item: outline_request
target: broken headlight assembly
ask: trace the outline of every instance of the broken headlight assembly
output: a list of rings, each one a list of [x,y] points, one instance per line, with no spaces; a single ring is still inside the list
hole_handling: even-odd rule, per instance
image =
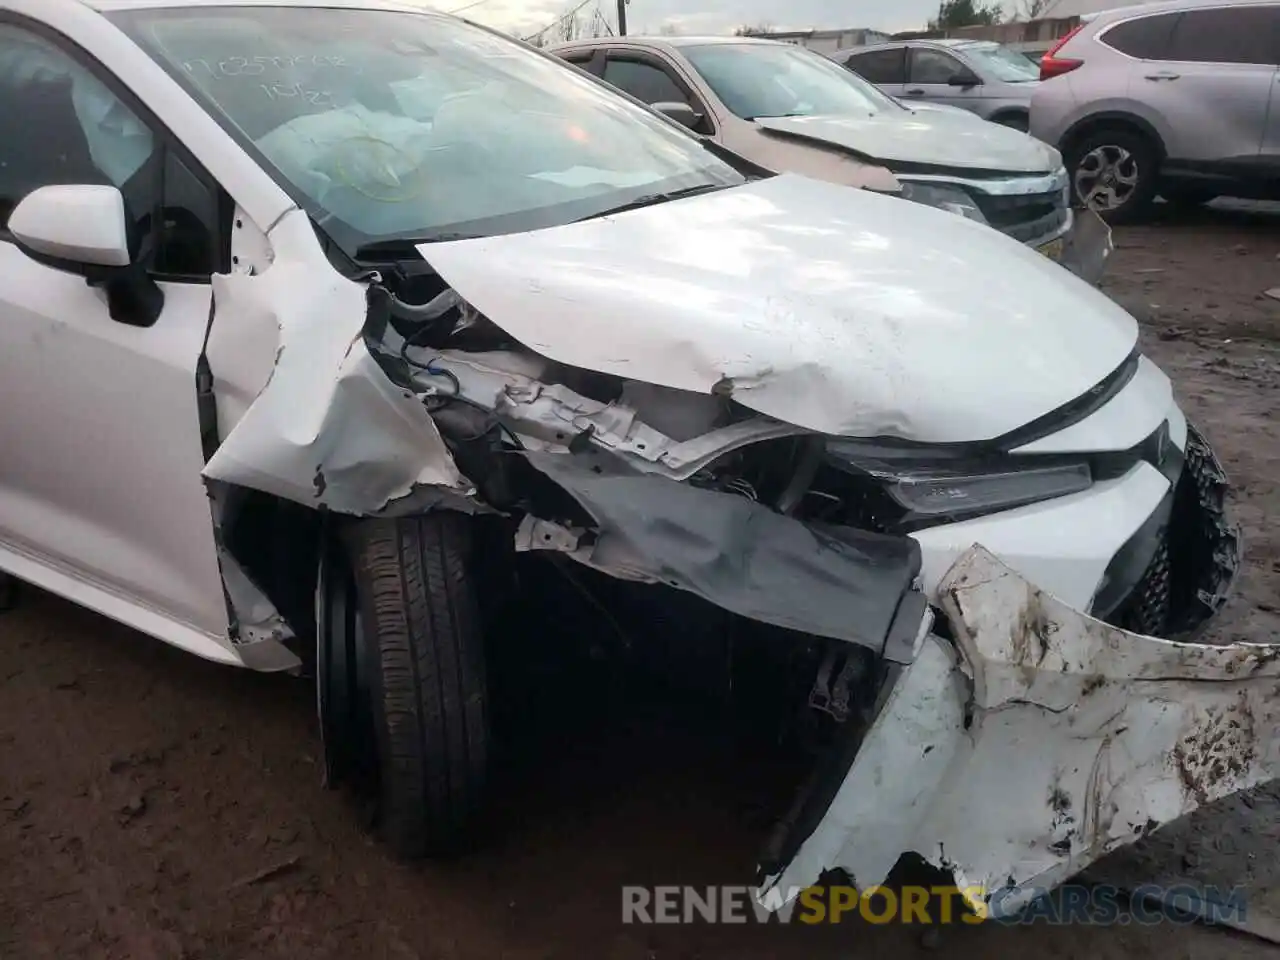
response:
[[[1093,482],[1093,470],[1087,460],[1000,457],[974,461],[940,455],[935,451],[842,441],[828,442],[825,455],[829,466],[873,484],[897,515],[895,526],[906,531],[970,518],[1048,500],[1088,490]]]
[[[939,208],[986,225],[988,221],[985,215],[966,191],[957,186],[947,184],[914,182],[903,180],[902,185],[901,197],[912,201]]]

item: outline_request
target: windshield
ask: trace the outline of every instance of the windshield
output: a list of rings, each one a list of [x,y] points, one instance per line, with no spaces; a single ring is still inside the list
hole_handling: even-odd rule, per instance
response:
[[[341,247],[351,253],[370,243],[404,239],[443,239],[536,229],[596,215],[657,196],[739,184],[744,178],[689,134],[560,61],[475,26],[441,15],[311,7],[210,7],[141,9],[114,14],[114,19],[255,154]]]
[[[1003,82],[1027,82],[1039,80],[1039,67],[1022,54],[1013,51],[997,43],[979,43],[964,46],[964,53],[981,73],[992,75]]]
[[[680,47],[683,53],[729,110],[742,119],[765,117],[868,114],[904,109],[895,101],[852,72],[826,58],[800,47],[770,43],[723,43]]]

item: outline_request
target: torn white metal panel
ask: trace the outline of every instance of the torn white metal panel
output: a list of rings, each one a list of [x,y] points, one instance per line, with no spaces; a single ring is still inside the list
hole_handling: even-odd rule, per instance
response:
[[[711,398],[628,380],[618,401],[607,403],[582,396],[562,384],[546,383],[537,378],[545,374],[535,357],[507,352],[469,354],[452,350],[438,351],[409,347],[408,354],[420,367],[413,373],[417,386],[441,390],[441,380],[420,368],[429,362],[434,370],[446,371],[457,378],[462,398],[494,412],[530,450],[564,449],[578,436],[587,435],[594,446],[613,452],[634,468],[685,480],[723,455],[757,442],[808,434],[805,429],[761,416],[716,428],[684,440],[662,433],[645,422],[652,416],[677,428],[707,423],[706,412],[695,407]],[[398,352],[398,337],[391,331],[383,341],[392,354]]]
[[[1176,643],[1121,631],[1081,614],[1035,588],[979,546],[959,558],[939,589],[959,650],[930,637],[874,722],[827,815],[775,882],[782,886],[811,884],[825,867],[844,867],[864,886],[881,882],[900,854],[913,852],[954,873],[959,885],[983,889],[992,915],[1013,912],[1110,851],[1201,805],[1280,775],[1280,644],[1214,646]]]
[[[426,485],[469,496],[473,487],[457,470],[432,418],[415,395],[392,384],[367,349],[363,337],[366,314],[366,287],[308,261],[279,258],[264,272],[254,276],[236,274],[214,276],[215,314],[212,328],[228,351],[241,330],[258,339],[269,325],[278,329],[275,364],[259,394],[230,429],[203,472],[205,477],[264,491],[303,504],[351,514],[375,513]],[[288,215],[275,230],[311,229],[303,213]],[[299,243],[277,245],[281,249],[307,249]],[[218,353],[230,365],[235,365],[229,353]]]
[[[235,651],[247,667],[262,671],[292,670],[301,666],[301,660],[285,646],[285,642],[294,637],[294,632],[274,605],[227,550],[219,548],[219,566],[229,602],[235,618],[237,633],[233,640]]]
[[[1136,323],[1121,307],[1037,253],[984,226],[924,205],[784,174],[735,188],[537,231],[419,246],[420,253],[462,297],[527,347],[562,364],[701,394],[715,392],[778,420],[830,435],[899,437],[922,441],[974,441],[1000,436],[1084,394],[1122,363],[1136,343]],[[1001,402],[992,402],[992,383],[999,383]]]

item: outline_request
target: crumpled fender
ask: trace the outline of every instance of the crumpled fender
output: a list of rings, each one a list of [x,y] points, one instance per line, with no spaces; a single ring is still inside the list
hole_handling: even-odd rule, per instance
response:
[[[272,324],[279,330],[275,363],[260,392],[227,434],[203,471],[203,476],[270,493],[306,505],[351,514],[373,514],[424,486],[470,496],[473,486],[458,471],[436,425],[418,397],[391,382],[365,346],[366,286],[310,262],[279,259],[261,274],[216,275],[213,279],[215,304],[214,336],[234,337],[237,330]],[[310,230],[303,213],[291,215]],[[287,217],[276,229],[294,228]]]
[[[1280,644],[1207,645],[1175,642],[1129,633],[1088,617],[1038,590],[980,546],[962,555],[943,579],[939,595],[956,643],[927,635],[876,717],[828,812],[786,868],[769,879],[765,889],[809,886],[826,868],[843,867],[863,889],[881,883],[903,853],[914,853],[951,872],[982,915],[1008,915],[1105,855],[1198,807],[1280,775]]]

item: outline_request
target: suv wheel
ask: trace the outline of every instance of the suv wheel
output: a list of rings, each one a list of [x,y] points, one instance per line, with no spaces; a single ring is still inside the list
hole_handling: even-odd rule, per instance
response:
[[[1157,182],[1158,154],[1148,138],[1139,132],[1124,128],[1098,128],[1083,135],[1070,149],[1067,162],[1076,196],[1111,223],[1132,222],[1146,214],[1155,198]]]
[[[342,538],[350,575],[346,580],[350,605],[346,619],[359,634],[360,664],[365,715],[376,760],[368,771],[375,782],[378,817],[383,838],[400,859],[454,853],[465,842],[483,799],[489,742],[486,676],[478,603],[469,569],[472,562],[469,519],[459,514],[442,512],[412,518],[363,520],[346,527]],[[333,581],[326,592],[344,589]]]

